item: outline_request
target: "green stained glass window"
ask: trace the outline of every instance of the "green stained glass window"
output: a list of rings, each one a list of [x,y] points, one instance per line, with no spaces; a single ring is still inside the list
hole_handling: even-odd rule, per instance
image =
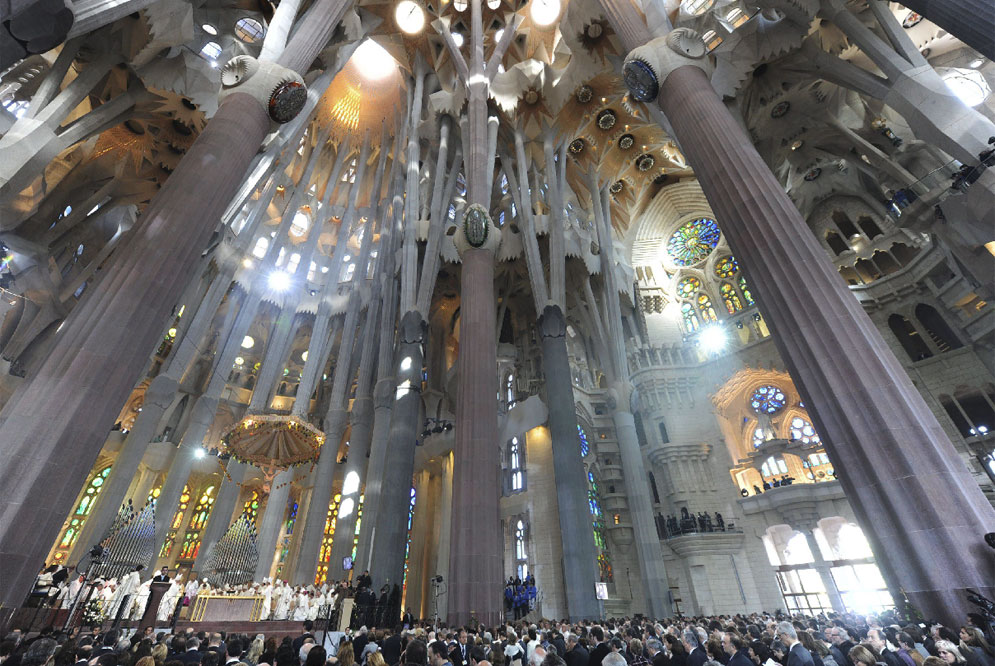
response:
[[[734,314],[743,309],[742,303],[734,287],[728,283],[723,283],[720,288],[720,294],[724,304],[729,314]]]
[[[697,264],[706,258],[714,249],[717,245],[720,237],[720,231],[717,224],[713,219],[701,218],[686,223],[677,229],[668,241],[667,249],[672,261],[678,266],[691,266]]]
[[[691,277],[685,277],[678,283],[677,288],[678,293],[681,297],[690,299],[701,287],[701,282],[697,278]]]
[[[733,256],[727,256],[719,260],[716,264],[714,270],[717,277],[722,278],[728,278],[733,276],[738,270],[738,264],[736,260]]]
[[[739,283],[740,289],[747,306],[754,306],[755,302],[750,291],[747,286],[746,277],[740,276],[738,281]]]
[[[681,307],[681,312],[686,331],[691,332],[695,330],[699,327],[699,320],[693,306],[689,303],[684,303]]]

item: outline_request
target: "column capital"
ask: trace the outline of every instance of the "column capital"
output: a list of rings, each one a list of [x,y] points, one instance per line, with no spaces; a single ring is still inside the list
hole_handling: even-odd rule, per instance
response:
[[[623,80],[636,101],[649,102],[655,100],[663,83],[672,72],[680,67],[691,66],[701,69],[707,76],[711,75],[712,67],[706,55],[707,49],[700,34],[692,29],[684,27],[675,29],[666,35],[654,39],[632,50],[626,57],[623,67]]]
[[[561,308],[556,303],[549,303],[544,308],[537,322],[539,333],[542,338],[561,338],[565,337],[566,331],[566,322]]]
[[[494,225],[486,208],[478,204],[471,204],[465,210],[462,222],[457,228],[453,241],[461,259],[466,251],[474,249],[484,249],[496,253],[500,246],[502,235],[502,230]]]
[[[300,74],[274,62],[266,60],[260,60],[248,55],[240,55],[230,59],[221,69],[221,87],[218,97],[221,104],[229,96],[236,93],[245,93],[256,99],[269,115],[272,126],[283,124],[295,119],[307,102],[307,88]]]

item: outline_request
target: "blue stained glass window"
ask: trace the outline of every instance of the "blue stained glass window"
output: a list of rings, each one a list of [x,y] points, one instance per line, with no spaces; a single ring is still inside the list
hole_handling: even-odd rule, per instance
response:
[[[750,399],[750,405],[755,412],[759,413],[774,414],[783,409],[786,403],[786,399],[785,395],[781,389],[772,385],[766,385],[755,390]]]
[[[589,445],[587,437],[585,432],[582,427],[578,424],[578,434],[580,442],[580,451],[582,457],[586,457],[589,453]]]
[[[668,241],[667,250],[673,262],[680,266],[691,266],[697,264],[707,257],[717,246],[721,233],[717,224],[714,220],[707,218],[700,218],[686,223],[677,229]]]

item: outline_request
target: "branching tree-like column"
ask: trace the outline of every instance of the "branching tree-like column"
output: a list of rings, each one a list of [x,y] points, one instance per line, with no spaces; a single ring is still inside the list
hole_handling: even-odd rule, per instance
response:
[[[463,142],[467,170],[468,206],[454,240],[462,260],[461,285],[460,351],[457,362],[459,383],[456,412],[448,619],[451,624],[465,623],[472,617],[489,626],[497,625],[502,615],[502,542],[499,517],[500,471],[496,434],[498,430],[497,409],[496,310],[494,292],[494,258],[500,243],[500,231],[489,218],[498,122],[488,118],[487,103],[489,83],[518,25],[508,25],[489,62],[485,60],[480,0],[471,0],[471,33],[469,66],[460,54],[448,29],[437,21],[468,95]]]
[[[688,158],[733,250],[754,287],[762,312],[775,331],[774,340],[812,412],[847,495],[894,594],[904,591],[925,615],[959,623],[969,608],[963,590],[970,586],[990,595],[993,589],[991,549],[983,542],[983,534],[995,530],[995,513],[909,377],[842,280],[795,207],[763,161],[751,141],[709,84],[704,44],[696,33],[682,28],[654,40],[631,4],[622,0],[602,0],[602,6],[626,49],[632,49],[625,63],[626,82],[636,100],[658,101]]]
[[[20,604],[100,450],[108,429],[143,369],[160,333],[162,324],[190,276],[210,236],[240,184],[265,135],[274,128],[266,106],[272,107],[276,120],[291,120],[307,99],[301,77],[327,43],[349,4],[347,0],[320,0],[312,6],[277,63],[261,62],[251,75],[231,84],[218,110],[146,210],[128,245],[118,254],[103,280],[87,294],[66,320],[51,355],[24,387],[20,399],[0,413],[2,453],[9,462],[0,496],[0,567],[5,573],[0,582],[0,622]],[[290,82],[277,89],[277,82],[286,80]]]

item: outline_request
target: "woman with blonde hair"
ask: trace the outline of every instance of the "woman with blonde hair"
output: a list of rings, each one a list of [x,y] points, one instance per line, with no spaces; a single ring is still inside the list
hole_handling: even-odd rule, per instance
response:
[[[157,643],[152,648],[152,656],[155,666],[163,666],[168,653],[168,647],[163,643]]]
[[[339,666],[355,666],[355,655],[353,646],[351,642],[344,642],[339,648],[336,656]]]
[[[967,661],[963,656],[959,648],[951,642],[946,640],[940,640],[935,642],[935,647],[937,651],[939,658],[948,664],[963,664]]]
[[[865,645],[857,645],[850,649],[848,656],[855,666],[876,666],[884,663],[879,661],[872,649]]]
[[[378,651],[370,654],[367,659],[367,666],[388,666],[385,661],[382,652]]]

